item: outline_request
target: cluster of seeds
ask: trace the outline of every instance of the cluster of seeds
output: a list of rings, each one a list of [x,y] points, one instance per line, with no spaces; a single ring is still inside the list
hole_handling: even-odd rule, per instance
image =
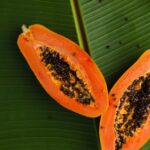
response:
[[[77,72],[77,71],[72,69],[65,58],[64,58],[57,52],[49,48],[50,47],[42,46],[44,47],[39,47],[40,52],[40,56],[41,60],[45,65],[55,80],[60,83],[60,90],[66,95],[77,100],[79,102],[83,104],[89,105],[91,102],[95,102],[95,101],[88,88],[87,89],[87,84],[84,83],[83,80],[78,77]]]
[[[145,76],[138,77],[140,78],[134,81],[128,88],[123,95],[120,100],[120,103],[117,109],[114,127],[115,127],[116,133],[115,150],[120,150],[125,143],[126,143],[128,138],[134,136],[135,133],[138,132],[138,129],[141,128],[146,121],[150,112],[150,73],[149,73]]]

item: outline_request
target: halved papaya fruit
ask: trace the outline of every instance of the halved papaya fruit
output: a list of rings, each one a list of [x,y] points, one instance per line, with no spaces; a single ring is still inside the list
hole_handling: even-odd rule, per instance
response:
[[[96,117],[103,113],[106,109],[108,105],[108,95],[107,90],[106,83],[102,74],[94,62],[87,53],[83,50],[76,44],[70,40],[54,32],[39,24],[34,24],[36,25],[31,25],[28,29],[24,26],[22,27],[24,32],[19,35],[17,42],[21,52],[25,58],[31,69],[43,87],[51,97],[52,97],[60,104],[66,108],[75,112],[83,115],[89,117]]]
[[[111,90],[109,96],[109,106],[106,112],[101,118],[99,131],[102,148],[104,150],[139,150],[150,137],[150,50],[147,50],[130,68],[126,71],[116,83]]]

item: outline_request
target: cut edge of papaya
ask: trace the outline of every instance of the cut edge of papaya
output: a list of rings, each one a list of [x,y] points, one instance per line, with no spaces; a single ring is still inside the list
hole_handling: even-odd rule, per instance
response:
[[[115,123],[116,112],[118,109],[118,105],[120,101],[120,100],[125,92],[133,82],[134,81],[138,79],[139,77],[146,76],[147,72],[149,75],[150,71],[150,49],[147,49],[134,64],[122,75],[112,88],[109,94],[109,106],[107,110],[101,117],[99,128],[100,141],[102,146],[102,149],[105,150],[111,150],[109,149],[115,150],[116,130],[114,125]],[[145,125],[135,131],[134,135],[125,140],[127,141],[126,142],[122,140],[122,141],[126,143],[122,146],[121,150],[137,150],[141,148],[149,139],[150,135],[150,114],[149,112]],[[120,112],[123,114],[124,114],[124,112]],[[123,126],[122,122],[121,125],[122,126]],[[123,135],[122,133],[119,135]],[[116,148],[116,150],[120,150],[118,149]]]
[[[101,115],[101,114],[105,112],[108,106],[108,99],[107,86],[104,78],[102,74],[94,62],[87,54],[87,53],[72,41],[52,31],[41,25],[37,24],[33,25],[31,25],[27,30],[24,25],[23,28],[22,26],[24,32],[20,34],[18,38],[17,43],[21,52],[25,58],[31,69],[40,83],[50,96],[54,98],[57,102],[66,108],[82,115],[89,117],[97,117]],[[73,64],[73,67],[78,70],[82,77],[88,84],[91,89],[91,92],[94,96],[95,100],[95,104],[90,106],[81,104],[80,103],[65,95],[53,82],[49,75],[47,70],[45,70],[45,67],[41,61],[37,56],[37,52],[35,52],[40,46],[44,46],[48,47],[57,52],[65,56],[71,65]]]

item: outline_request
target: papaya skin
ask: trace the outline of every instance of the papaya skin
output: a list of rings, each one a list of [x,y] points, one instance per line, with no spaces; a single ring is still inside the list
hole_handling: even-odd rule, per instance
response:
[[[109,106],[107,110],[101,117],[99,128],[100,141],[102,146],[102,149],[105,150],[115,150],[115,133],[114,122],[117,106],[124,92],[132,83],[135,79],[138,79],[138,77],[145,75],[148,73],[150,73],[150,49],[146,51],[145,51],[137,61],[125,72],[115,84],[111,90],[109,94]],[[149,115],[146,122],[142,128],[136,136],[130,137],[129,137],[127,142],[123,146],[121,149],[122,150],[138,150],[149,140],[150,134],[150,115]],[[115,101],[114,99],[115,96]]]
[[[17,43],[20,50],[31,69],[42,86],[50,96],[54,99],[60,104],[66,108],[72,111],[87,117],[91,117],[91,118],[100,116],[101,114],[105,112],[108,106],[108,95],[106,83],[104,78],[102,74],[94,62],[87,53],[76,44],[70,40],[61,35],[58,34],[39,24],[35,24],[30,26],[27,30],[25,27],[23,27],[24,33],[21,33],[18,38]],[[67,57],[68,57],[69,61],[75,68],[75,69],[80,71],[82,75],[84,81],[88,84],[95,99],[95,105],[85,105],[81,104],[74,99],[71,98],[64,94],[54,83],[45,69],[45,66],[42,64],[40,59],[38,59],[36,52],[35,52],[38,47],[42,46],[44,45],[51,48]]]

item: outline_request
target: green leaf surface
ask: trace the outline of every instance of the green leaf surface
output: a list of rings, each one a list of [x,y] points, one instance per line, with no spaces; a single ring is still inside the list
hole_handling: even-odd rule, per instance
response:
[[[58,104],[48,96],[34,76],[20,52],[17,46],[16,41],[18,36],[21,32],[21,25],[24,24],[29,25],[37,23],[42,24],[55,31],[69,38],[77,43],[80,38],[76,35],[82,35],[79,30],[76,30],[75,23],[72,13],[72,8],[69,0],[11,0],[1,0],[0,5],[1,9],[0,10],[1,17],[0,24],[1,25],[0,32],[0,117],[0,150],[83,150],[99,150],[100,148],[97,128],[99,119],[88,119],[65,109]],[[142,52],[150,46],[150,34],[149,30],[150,14],[149,10],[150,6],[149,0],[131,0],[76,0],[79,4],[88,45],[92,56],[103,72],[107,80],[109,89],[117,79],[138,57]],[[142,150],[150,150],[150,142],[149,141]]]
[[[133,64],[138,57],[147,49],[150,48],[150,1],[148,0],[89,0],[80,0],[79,3],[82,18],[84,23],[84,27],[86,34],[87,42],[92,56],[96,62],[103,72],[108,84],[109,90],[113,84],[117,81],[118,77],[129,67]],[[143,148],[142,150],[150,150],[150,140]]]
[[[92,56],[104,74],[107,80],[108,86],[110,88],[122,73],[130,66],[131,66],[144,50],[150,48],[150,1],[148,0],[90,0],[80,0],[79,3],[82,18],[83,18],[85,30],[90,51]]]
[[[37,81],[20,52],[17,46],[16,41],[18,36],[21,32],[21,25],[24,24],[28,25],[38,23],[42,24],[55,31],[77,42],[77,37],[73,18],[70,3],[68,0],[57,0],[53,1],[45,0],[1,0],[0,5],[0,14],[1,18],[0,23],[0,91],[0,150],[93,150],[91,149],[98,150],[99,145],[97,135],[95,128],[95,120],[86,118],[69,111],[62,107],[49,97]]]

